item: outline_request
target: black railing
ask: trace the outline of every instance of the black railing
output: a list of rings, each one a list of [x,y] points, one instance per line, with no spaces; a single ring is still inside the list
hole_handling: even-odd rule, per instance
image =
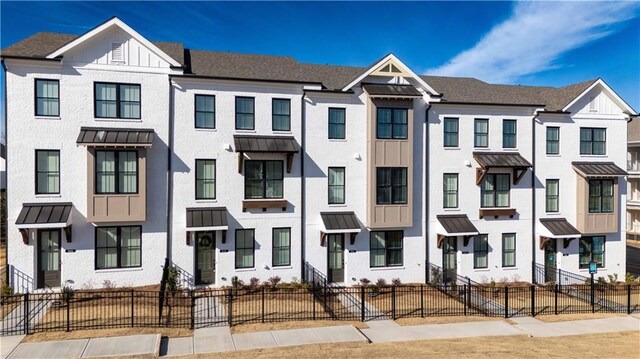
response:
[[[536,263],[534,267],[534,282],[538,284],[555,283],[561,285],[590,284],[591,278],[553,267],[546,267],[542,264]]]

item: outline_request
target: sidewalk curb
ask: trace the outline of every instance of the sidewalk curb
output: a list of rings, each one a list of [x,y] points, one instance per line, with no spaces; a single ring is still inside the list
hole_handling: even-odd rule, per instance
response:
[[[160,355],[161,344],[162,340],[162,336],[161,334],[157,334],[156,336],[156,340],[155,347],[153,355],[155,357],[159,357]]]

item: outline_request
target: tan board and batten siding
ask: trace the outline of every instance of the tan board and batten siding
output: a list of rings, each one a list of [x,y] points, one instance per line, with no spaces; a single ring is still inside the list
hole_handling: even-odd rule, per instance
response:
[[[627,129],[628,131],[628,142],[640,143],[640,118],[636,118],[629,122],[628,125]]]
[[[367,149],[368,153],[367,176],[367,227],[375,229],[413,227],[413,216],[412,212],[413,204],[413,140],[414,136],[413,121],[414,116],[413,109],[413,100],[406,100],[377,99],[367,98]],[[407,167],[407,204],[392,204],[380,205],[376,204],[376,167]],[[376,139],[376,116],[378,107],[407,108],[408,135],[406,140],[388,139]]]

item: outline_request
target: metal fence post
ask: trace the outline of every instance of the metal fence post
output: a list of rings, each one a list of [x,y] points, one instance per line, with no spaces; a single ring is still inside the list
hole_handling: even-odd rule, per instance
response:
[[[312,306],[313,320],[316,320],[316,292],[315,281],[312,281]]]
[[[469,289],[467,285],[464,285],[463,288],[463,312],[466,317],[467,314],[467,301],[468,293]]]
[[[593,275],[591,275],[591,296],[591,301],[592,313],[595,313],[595,301],[594,284]]]
[[[420,297],[421,313],[421,317],[424,318],[424,286],[425,285],[421,284],[420,289]]]
[[[631,308],[631,286],[629,283],[627,286],[627,314],[630,315],[632,311]]]
[[[232,289],[229,289],[228,298],[228,320],[229,326],[232,326],[232,320],[233,302],[233,294]]]
[[[504,314],[505,318],[507,318],[509,317],[508,312],[508,286],[506,286],[504,287],[505,297],[505,310]]]
[[[68,333],[70,330],[70,302],[71,304],[70,298],[67,297],[66,300],[67,304],[66,309],[66,330]]]
[[[131,289],[131,327],[134,327],[134,289]]]
[[[265,288],[263,285],[261,295],[261,320],[263,324],[265,321]]]
[[[328,307],[327,298],[327,283],[328,282],[324,281],[323,296],[323,301],[325,309],[325,313],[326,312]]]
[[[558,284],[555,284],[554,287],[554,303],[555,301],[554,309],[555,307],[554,312],[556,316],[558,313],[558,288],[559,290]]]
[[[29,335],[29,294],[27,291],[24,296],[24,306],[23,304],[24,310],[24,314],[23,312],[24,318],[23,323],[24,327],[24,331],[25,335]]]
[[[392,286],[392,319],[395,320],[396,320],[396,286]]]
[[[360,296],[361,302],[361,321],[364,322],[365,320],[365,287],[363,286],[361,286]]]
[[[535,286],[533,285],[532,284],[530,288],[531,298],[531,316],[534,317],[535,317]]]

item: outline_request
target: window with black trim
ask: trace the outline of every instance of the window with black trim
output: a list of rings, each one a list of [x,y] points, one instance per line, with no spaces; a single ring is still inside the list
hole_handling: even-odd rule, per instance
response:
[[[291,266],[291,228],[273,228],[272,233],[273,238],[272,239],[273,248],[272,253],[272,264],[274,267],[283,266]]]
[[[59,91],[59,80],[39,79],[35,79],[35,115],[38,116],[57,117],[60,115],[59,110],[59,104],[60,100]]]
[[[141,226],[120,226],[118,227],[96,227],[95,232],[95,268],[99,269],[120,268],[141,267]]]
[[[60,194],[60,150],[36,150],[36,194]]]
[[[345,204],[345,167],[328,167],[328,204]]]
[[[474,119],[474,147],[479,148],[488,148],[488,139],[489,119]]]
[[[473,241],[474,243],[474,269],[488,268],[488,235],[482,234],[474,237]]]
[[[346,137],[345,125],[346,125],[346,108],[329,108],[328,113],[328,139],[345,139]]]
[[[235,97],[235,108],[236,130],[255,130],[255,99],[252,97]]]
[[[589,180],[589,213],[612,213],[614,206],[614,181],[610,179],[606,180],[602,179],[603,180]]]
[[[443,176],[443,208],[458,208],[458,174],[446,173]]]
[[[372,231],[370,234],[370,267],[384,267],[403,266],[403,231]]]
[[[141,86],[138,84],[112,83],[94,82],[94,113],[96,118],[141,119]]]
[[[284,176],[283,167],[283,161],[275,161],[269,160],[265,161],[255,160],[248,160],[243,162],[245,163],[245,199],[278,199],[283,198],[283,180]]]
[[[598,268],[604,267],[605,263],[605,246],[606,240],[605,236],[593,236],[591,237],[583,237],[579,238],[579,268],[588,268],[591,261],[595,262]]]
[[[407,168],[403,167],[378,167],[376,170],[377,204],[407,204]]]
[[[290,99],[272,99],[272,131],[291,131],[290,116]]]
[[[517,120],[503,120],[503,148],[517,148]]]
[[[377,139],[407,139],[408,135],[408,109],[392,108],[381,108],[381,107],[377,109],[377,122],[376,133]]]
[[[236,229],[235,252],[235,269],[248,268],[253,268],[255,264],[255,229]]]
[[[210,129],[215,129],[215,96],[211,95],[203,95],[195,94],[195,128]]]
[[[209,199],[216,199],[216,161],[212,159],[196,159],[195,183],[196,193],[196,200]]]
[[[125,150],[116,151],[114,150],[95,150],[95,194],[133,194],[138,192],[138,162],[137,151]]]
[[[458,118],[444,118],[443,124],[444,132],[444,147],[459,147],[459,122]]]
[[[559,144],[560,140],[559,136],[560,128],[558,127],[546,127],[546,154],[553,154],[551,155],[559,154]]]
[[[487,174],[481,184],[481,208],[504,207],[509,207],[510,203],[510,174]]]
[[[580,155],[606,155],[606,129],[602,128],[580,128]]]
[[[503,233],[502,236],[502,267],[516,267],[516,233]]]
[[[547,179],[545,184],[546,206],[546,212],[552,213],[559,212],[559,179]]]

